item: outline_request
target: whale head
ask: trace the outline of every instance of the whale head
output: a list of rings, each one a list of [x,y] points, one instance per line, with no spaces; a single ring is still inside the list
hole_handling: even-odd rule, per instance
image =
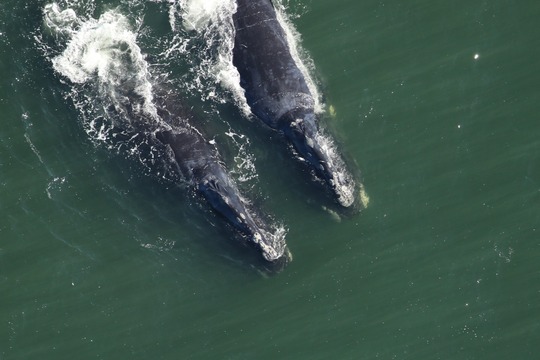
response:
[[[280,119],[280,127],[288,141],[292,144],[299,157],[315,170],[315,173],[327,183],[331,189],[340,205],[346,208],[350,208],[355,204],[357,191],[354,179],[348,170],[343,159],[338,150],[332,138],[323,133],[317,124],[317,118],[314,112],[301,109],[299,110],[290,112]]]
[[[265,260],[273,269],[275,264],[285,265],[290,259],[289,253],[286,248],[285,237],[286,230],[269,223],[267,218],[254,209],[247,200],[242,197],[239,190],[221,162],[216,151],[209,144],[198,132],[185,129],[181,131],[156,131],[156,139],[169,146],[172,154],[178,166],[179,171],[196,192],[202,195],[215,212],[226,219],[229,224],[235,229],[242,239],[260,249]]]
[[[261,250],[264,259],[280,268],[291,260],[290,253],[287,249],[285,241],[285,229],[271,227],[264,217],[252,208],[241,196],[235,185],[220,164],[213,164],[211,171],[206,172],[206,175],[198,182],[198,190],[217,213],[225,217],[234,228],[241,233],[243,238],[254,245]]]

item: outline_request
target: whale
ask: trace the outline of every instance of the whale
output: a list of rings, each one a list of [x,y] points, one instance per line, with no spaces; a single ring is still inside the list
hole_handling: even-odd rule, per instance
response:
[[[316,99],[309,89],[307,79],[294,58],[286,33],[279,20],[272,0],[237,0],[237,9],[232,18],[235,31],[233,54],[233,64],[240,74],[240,86],[244,89],[246,99],[252,113],[269,127],[282,133],[287,143],[291,145],[298,156],[315,174],[325,182],[339,204],[346,208],[352,207],[357,197],[357,191],[354,179],[347,167],[332,138],[321,129],[320,117],[316,112]]]
[[[242,239],[258,248],[265,260],[271,264],[274,270],[281,270],[292,258],[286,245],[284,235],[271,228],[266,217],[243,196],[226,168],[220,155],[214,144],[208,141],[199,130],[190,123],[185,115],[178,113],[174,106],[159,108],[159,116],[172,126],[165,128],[159,128],[153,132],[156,140],[165,146],[169,155],[185,183],[204,198],[213,210],[223,218],[235,229]]]

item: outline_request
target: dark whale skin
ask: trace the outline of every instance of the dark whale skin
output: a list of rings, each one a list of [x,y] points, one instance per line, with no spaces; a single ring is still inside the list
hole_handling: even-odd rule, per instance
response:
[[[298,154],[327,184],[340,204],[345,207],[353,206],[357,197],[354,179],[346,168],[344,161],[330,138],[321,131],[318,117],[315,111],[315,100],[309,89],[306,79],[294,59],[285,32],[277,18],[277,14],[271,0],[237,0],[237,10],[233,17],[235,32],[235,42],[233,52],[233,63],[240,75],[240,85],[244,89],[247,102],[253,114],[270,127],[282,133]]]
[[[199,193],[213,209],[227,221],[247,242],[251,243],[261,251],[264,259],[271,263],[275,269],[280,269],[291,259],[290,254],[286,246],[284,236],[276,235],[274,230],[267,224],[267,219],[244,198],[228,172],[217,150],[197,129],[190,125],[186,119],[178,119],[178,115],[173,115],[170,111],[161,110],[161,116],[166,119],[175,118],[174,125],[166,129],[158,129],[154,132],[156,140],[165,145],[169,152],[170,157],[177,166],[178,171],[184,180],[194,191]]]

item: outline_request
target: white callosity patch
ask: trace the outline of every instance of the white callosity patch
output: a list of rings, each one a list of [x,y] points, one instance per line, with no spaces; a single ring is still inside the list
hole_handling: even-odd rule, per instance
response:
[[[267,244],[263,241],[263,236],[257,232],[254,237],[254,241],[260,246],[263,251],[263,256],[269,261],[273,261],[277,260],[283,256],[287,250],[285,241],[285,237],[287,232],[286,228],[283,226],[279,226],[274,228],[272,233],[261,230],[264,234],[265,238],[271,239],[272,246]]]
[[[349,207],[355,203],[355,195],[356,191],[354,179],[347,169],[345,164],[332,138],[318,131],[314,141],[319,145],[319,149],[325,154],[325,158],[328,162],[327,167],[333,170],[332,173],[333,176],[332,185],[337,196],[340,204],[345,207]]]

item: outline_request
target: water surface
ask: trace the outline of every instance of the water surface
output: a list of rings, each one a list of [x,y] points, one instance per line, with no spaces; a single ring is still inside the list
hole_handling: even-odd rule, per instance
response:
[[[290,20],[300,34],[324,106],[333,108],[336,116],[327,116],[328,126],[359,173],[371,200],[367,209],[356,215],[335,217],[332,203],[283,147],[279,136],[246,119],[232,89],[214,80],[210,65],[197,61],[214,54],[199,40],[204,53],[175,52],[164,54],[165,45],[186,39],[205,39],[204,34],[177,29],[173,32],[169,23],[170,3],[163,1],[80,1],[78,11],[96,18],[116,7],[132,20],[139,45],[151,67],[163,71],[199,116],[202,125],[222,145],[223,155],[256,201],[288,228],[287,240],[295,259],[282,273],[268,278],[259,272],[253,254],[232,241],[221,220],[180,188],[147,173],[143,164],[93,139],[69,93],[73,85],[55,71],[43,45],[62,48],[44,35],[43,8],[49,2],[4,0],[0,5],[0,112],[3,124],[0,134],[0,358],[5,359],[148,359],[510,359],[533,359],[540,351],[537,338],[540,331],[540,236],[540,123],[538,119],[538,23],[540,4],[527,0],[516,4],[506,1],[363,1],[341,0],[338,4],[321,0],[282,1]],[[252,161],[246,168],[235,157]]]

